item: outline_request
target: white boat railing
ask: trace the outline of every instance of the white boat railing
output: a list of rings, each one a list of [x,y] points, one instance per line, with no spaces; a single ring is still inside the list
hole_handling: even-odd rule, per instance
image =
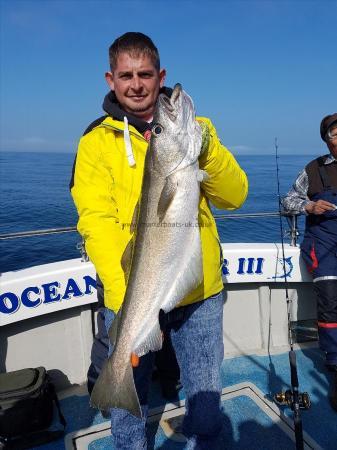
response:
[[[35,230],[19,232],[0,233],[0,240],[5,240],[21,238],[41,236],[44,235],[58,234],[72,232],[77,232],[77,226],[70,226],[68,227],[64,227],[44,229]],[[275,218],[280,218],[280,212],[258,212],[256,213],[245,213],[223,214],[214,214],[215,220],[242,219],[248,219]],[[297,240],[299,234],[297,226],[297,222],[298,214],[293,214],[281,213],[281,216],[288,218],[289,230],[286,231],[286,236],[290,237],[290,245],[296,246]]]
[[[18,238],[31,237],[45,235],[56,234],[68,232],[73,232],[77,231],[77,230],[76,226],[70,226],[72,227],[53,228],[28,231],[20,232],[6,233],[0,234],[0,240],[5,240]]]

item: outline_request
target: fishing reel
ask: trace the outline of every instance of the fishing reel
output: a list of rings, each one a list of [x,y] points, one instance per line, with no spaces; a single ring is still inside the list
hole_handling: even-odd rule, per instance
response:
[[[287,406],[291,407],[292,410],[294,410],[294,404],[295,404],[293,391],[289,390],[287,390],[284,392],[277,393],[274,395],[274,399],[276,403],[282,406]],[[304,393],[298,393],[298,404],[300,409],[304,409],[307,410],[310,408],[311,404],[310,395],[306,392],[302,392]]]

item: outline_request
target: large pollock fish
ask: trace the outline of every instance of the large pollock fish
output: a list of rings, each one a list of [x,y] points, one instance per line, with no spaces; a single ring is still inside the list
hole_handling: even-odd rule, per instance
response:
[[[140,204],[134,221],[136,225],[134,237],[127,248],[122,259],[123,268],[128,275],[127,288],[123,304],[109,332],[109,338],[115,350],[105,363],[91,395],[91,405],[102,410],[107,410],[112,407],[125,409],[141,418],[141,411],[138,396],[134,385],[133,370],[130,361],[131,352],[141,356],[150,351],[158,351],[162,345],[162,335],[159,324],[159,311],[169,312],[188,294],[203,281],[202,254],[200,232],[198,225],[198,209],[200,190],[200,183],[206,174],[199,170],[198,159],[201,149],[201,129],[195,119],[195,114],[192,100],[182,89],[179,83],[174,88],[171,98],[163,94],[159,95],[155,113],[150,145],[146,155],[142,191]],[[127,261],[131,255],[131,264],[128,269]]]

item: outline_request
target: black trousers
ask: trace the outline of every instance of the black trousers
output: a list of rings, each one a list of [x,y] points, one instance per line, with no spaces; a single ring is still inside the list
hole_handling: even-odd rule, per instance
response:
[[[318,330],[320,348],[326,352],[326,363],[330,366],[337,366],[337,280],[330,279],[328,280],[320,280],[314,282],[314,289],[317,300],[317,308]]]

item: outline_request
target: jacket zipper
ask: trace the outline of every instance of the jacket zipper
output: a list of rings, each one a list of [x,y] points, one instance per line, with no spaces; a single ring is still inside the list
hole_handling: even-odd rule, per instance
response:
[[[122,133],[125,131],[122,129],[120,129],[111,125],[107,124],[101,124],[101,126],[106,127],[113,129],[113,130],[118,132]],[[136,137],[142,139],[140,140],[144,140],[147,144],[148,142],[140,133],[138,134],[134,132],[129,130],[130,134],[131,134]],[[124,226],[126,225],[122,224],[122,230],[126,227]]]

